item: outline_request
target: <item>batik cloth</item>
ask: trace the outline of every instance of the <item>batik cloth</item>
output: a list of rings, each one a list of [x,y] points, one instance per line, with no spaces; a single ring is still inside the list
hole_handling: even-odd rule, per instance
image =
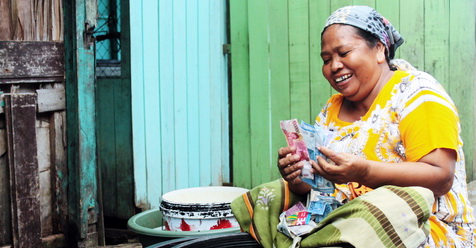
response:
[[[277,231],[278,216],[303,198],[293,194],[289,190],[286,181],[280,179],[254,188],[236,199],[231,203],[232,211],[242,230],[249,233],[265,248],[278,247],[358,247],[386,248],[395,247],[416,247],[424,242],[429,232],[429,220],[432,204],[434,200],[433,194],[430,190],[420,187],[405,187],[385,186],[355,199],[331,212],[325,219],[320,222],[310,235],[293,240]]]
[[[457,151],[457,158],[453,186],[447,194],[437,198],[432,207],[432,216],[430,217],[431,231],[426,243],[426,247],[475,247],[473,210],[468,201],[464,158],[458,113],[454,104],[443,88],[433,77],[426,73],[417,71],[396,71],[394,75],[377,96],[367,113],[359,120],[353,123],[342,121],[338,117],[344,98],[340,93],[332,96],[316,119],[322,126],[336,131],[337,135],[330,146],[331,149],[350,153],[369,160],[387,162],[415,162],[435,149],[440,148],[451,149]],[[335,185],[338,191],[337,198],[351,200],[373,190],[365,186],[354,183]]]

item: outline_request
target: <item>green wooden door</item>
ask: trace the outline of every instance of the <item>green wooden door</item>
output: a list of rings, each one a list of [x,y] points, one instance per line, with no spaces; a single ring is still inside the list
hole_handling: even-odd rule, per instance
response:
[[[427,71],[442,83],[455,102],[459,110],[463,132],[468,175],[468,180],[472,180],[475,173],[473,168],[474,138],[474,103],[475,11],[474,0],[451,1],[447,0],[405,0],[395,1],[373,0],[271,0],[265,1],[243,0],[230,0],[230,20],[232,71],[232,147],[233,179],[234,185],[249,188],[270,180],[280,177],[276,167],[277,149],[286,143],[279,126],[279,121],[292,118],[312,121],[333,92],[321,72],[322,62],[320,58],[320,33],[327,17],[337,8],[348,5],[368,5],[375,8],[395,25],[406,40],[396,56],[405,59],[421,70]]]
[[[94,43],[92,37],[92,32],[96,24],[97,10],[96,0],[77,0],[73,1],[63,1],[64,10],[65,36],[66,86],[67,120],[68,191],[68,219],[67,228],[68,247],[92,247],[98,245],[98,223],[101,223],[98,196],[96,142],[95,107],[95,72]]]

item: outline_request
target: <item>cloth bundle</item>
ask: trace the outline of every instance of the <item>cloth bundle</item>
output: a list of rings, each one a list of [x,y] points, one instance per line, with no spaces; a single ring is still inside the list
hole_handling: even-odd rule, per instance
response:
[[[425,240],[429,233],[429,224],[428,220],[434,199],[433,193],[429,190],[421,187],[407,187],[385,186],[377,189],[355,199],[335,210],[318,224],[310,235],[293,240],[278,231],[279,215],[298,202],[305,201],[305,197],[300,197],[290,192],[286,181],[280,179],[275,181],[263,184],[240,196],[231,203],[233,214],[240,224],[242,230],[249,233],[264,247],[326,247],[330,246],[337,247],[417,247]]]

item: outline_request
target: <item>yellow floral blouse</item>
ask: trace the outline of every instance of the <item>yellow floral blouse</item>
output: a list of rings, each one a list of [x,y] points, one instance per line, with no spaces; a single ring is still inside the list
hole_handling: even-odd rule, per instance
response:
[[[354,154],[365,158],[369,160],[389,162],[417,161],[436,148],[443,148],[454,149],[458,155],[453,185],[450,191],[445,195],[437,198],[433,206],[433,215],[430,219],[431,231],[426,247],[452,247],[452,243],[455,238],[464,245],[474,245],[474,223],[473,211],[467,199],[466,176],[462,141],[459,135],[460,129],[459,119],[455,105],[443,88],[433,77],[426,73],[417,71],[396,71],[391,79],[383,88],[366,114],[358,121],[351,123],[340,120],[338,116],[344,98],[340,93],[332,96],[316,119],[319,124],[327,128],[335,131],[337,135],[330,145],[330,149]],[[351,200],[373,189],[354,183],[336,185],[338,198],[346,198]]]

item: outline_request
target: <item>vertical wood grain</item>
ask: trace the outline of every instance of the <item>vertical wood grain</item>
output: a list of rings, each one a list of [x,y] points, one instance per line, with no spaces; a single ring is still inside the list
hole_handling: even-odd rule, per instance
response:
[[[134,165],[135,205],[140,208],[146,208],[148,204],[147,199],[147,183],[146,144],[145,142],[146,134],[144,122],[145,122],[145,86],[143,82],[145,77],[144,72],[144,44],[142,43],[144,35],[143,18],[142,10],[144,9],[143,2],[141,1],[130,5],[129,14],[130,12],[130,25],[135,28],[130,28],[131,46],[131,51],[134,51],[130,58],[131,82],[132,123],[133,141],[133,157]]]
[[[232,142],[232,150],[233,182],[236,186],[248,188],[252,188],[251,175],[251,163],[250,108],[250,101],[249,44],[248,15],[248,1],[236,0],[230,0],[230,26],[231,48],[231,62],[232,66],[231,71],[232,76],[231,85],[231,97],[232,134],[231,138]]]
[[[270,123],[269,125],[271,137],[270,156],[271,165],[270,166],[270,172],[271,178],[277,178],[280,176],[276,166],[278,149],[286,145],[284,137],[279,125],[279,121],[289,119],[291,115],[289,102],[290,98],[290,84],[289,51],[288,14],[288,0],[268,0],[269,24],[269,50],[270,94]]]
[[[248,1],[249,24],[250,60],[250,103],[251,143],[252,172],[251,176],[253,185],[270,180],[270,169],[271,164],[270,155],[270,122],[268,113],[270,108],[269,91],[270,84],[268,67],[269,69],[269,57],[268,30],[269,21],[268,12],[268,4],[264,1]]]
[[[449,93],[458,108],[462,130],[461,136],[464,142],[464,149],[466,162],[467,180],[474,180],[476,170],[473,163],[474,155],[475,116],[474,117],[475,85],[475,18],[475,2],[471,0],[463,1],[451,1],[450,10],[450,24],[449,43],[451,54],[449,60],[449,81]]]

